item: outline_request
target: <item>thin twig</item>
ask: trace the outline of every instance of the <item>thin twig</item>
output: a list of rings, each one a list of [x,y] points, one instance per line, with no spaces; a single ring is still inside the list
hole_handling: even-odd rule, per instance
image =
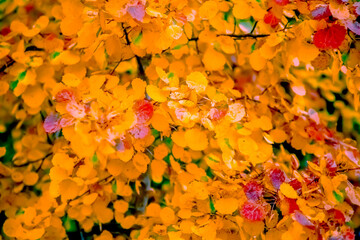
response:
[[[139,56],[135,55],[136,60],[138,65],[138,69],[140,77],[141,78],[145,79],[145,73],[144,68],[142,64],[141,59]],[[126,42],[127,43],[125,44],[130,46],[131,43],[128,35],[127,28],[124,27],[124,23],[122,23],[122,26]]]
[[[122,59],[120,59],[117,63],[113,69],[110,73],[110,75],[114,75],[112,74],[114,73],[116,69],[122,61]]]
[[[51,156],[53,153],[49,153],[42,158],[26,162],[26,163],[21,164],[17,164],[13,163],[13,166],[16,167],[21,167],[28,166],[30,164],[35,163],[40,161],[44,161],[47,157]]]
[[[53,154],[54,153],[48,153],[41,161],[41,162],[39,166],[36,170],[36,172],[39,172],[46,158],[47,158]]]
[[[258,23],[258,22],[257,20],[254,24],[254,25],[251,31],[250,32],[251,35],[254,31]]]
[[[0,72],[4,72],[8,67],[12,66],[15,62],[14,60],[9,57],[10,59],[10,61],[6,62],[2,67],[1,65]]]
[[[248,33],[250,34],[218,34],[215,36],[228,36],[237,39],[242,39],[251,38],[255,39],[260,38],[264,38],[270,36],[269,34],[254,34]],[[198,41],[199,38],[198,37],[195,37],[188,39],[188,41]]]

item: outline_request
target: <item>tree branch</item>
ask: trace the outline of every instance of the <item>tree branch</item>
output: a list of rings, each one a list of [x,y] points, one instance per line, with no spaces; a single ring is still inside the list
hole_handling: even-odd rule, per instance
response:
[[[135,57],[138,65],[138,69],[140,77],[144,79],[145,77],[145,73],[144,68],[141,61],[141,58],[135,54]],[[122,26],[126,42],[126,44],[130,46],[131,43],[129,38],[127,30],[125,29],[128,29],[124,27],[124,23],[122,23]]]
[[[251,38],[255,39],[260,38],[264,38],[270,36],[270,34],[254,34],[248,33],[250,34],[218,34],[215,36],[228,36],[236,39],[240,39]],[[195,37],[188,39],[188,41],[198,41],[199,39],[198,37]],[[256,24],[253,26],[256,27]]]
[[[217,34],[217,36],[227,36],[237,39],[254,38],[252,39],[262,38],[270,36],[269,34]]]

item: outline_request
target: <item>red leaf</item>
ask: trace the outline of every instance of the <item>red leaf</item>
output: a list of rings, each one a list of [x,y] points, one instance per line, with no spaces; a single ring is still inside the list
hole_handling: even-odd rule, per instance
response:
[[[311,14],[313,18],[313,19],[318,20],[325,19],[331,16],[332,15],[330,11],[329,6],[324,4],[319,6],[311,12]]]
[[[244,190],[245,194],[249,200],[255,201],[259,200],[262,196],[263,192],[263,187],[258,182],[254,181],[251,181],[244,185]]]
[[[342,43],[345,38],[346,34],[346,30],[344,26],[337,24],[335,24],[331,26],[324,29],[319,30],[314,34],[314,38],[313,41],[315,46],[320,49],[335,49],[339,47]]]
[[[285,181],[285,174],[281,169],[275,168],[270,171],[269,176],[273,186],[277,189],[279,189],[281,184]]]
[[[5,27],[1,29],[0,33],[3,37],[4,36],[8,35],[11,31],[9,27]]]
[[[153,110],[154,112],[153,105],[147,100],[139,100],[134,104],[133,108],[137,117],[137,123],[144,123],[148,121],[153,115]]]
[[[281,6],[284,6],[290,3],[290,1],[288,0],[274,0],[275,3]]]
[[[264,22],[274,28],[275,27],[277,26],[280,21],[281,20],[277,18],[273,13],[269,12],[264,16]]]
[[[66,102],[70,101],[75,100],[75,96],[73,92],[74,91],[72,91],[68,89],[64,89],[60,91],[56,94],[55,98],[57,102]]]
[[[225,116],[227,112],[227,110],[225,109],[211,108],[209,112],[209,116],[211,120],[215,120],[215,121],[219,120]]]
[[[265,218],[266,214],[264,207],[260,204],[254,202],[248,201],[244,203],[240,211],[241,215],[245,218],[250,221],[261,221]]]

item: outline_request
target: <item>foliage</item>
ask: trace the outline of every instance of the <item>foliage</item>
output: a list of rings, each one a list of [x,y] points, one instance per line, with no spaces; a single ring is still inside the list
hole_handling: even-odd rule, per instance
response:
[[[3,239],[179,239],[318,239],[355,239],[354,229],[360,227],[359,142],[360,41],[360,3],[353,0],[308,1],[298,0],[209,0],[205,1],[183,0],[1,0],[0,5],[0,158],[0,206]]]

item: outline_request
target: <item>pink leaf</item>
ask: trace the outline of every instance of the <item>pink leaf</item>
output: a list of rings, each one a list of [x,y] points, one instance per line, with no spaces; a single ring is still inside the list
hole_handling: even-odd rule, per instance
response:
[[[58,114],[50,114],[52,115],[48,115],[45,120],[43,126],[46,132],[49,133],[53,133],[59,131],[61,129],[60,122],[60,116],[59,118]]]
[[[145,9],[144,5],[139,2],[138,5],[134,6],[129,6],[127,11],[128,11],[129,14],[135,19],[141,22],[143,19],[145,15]]]

